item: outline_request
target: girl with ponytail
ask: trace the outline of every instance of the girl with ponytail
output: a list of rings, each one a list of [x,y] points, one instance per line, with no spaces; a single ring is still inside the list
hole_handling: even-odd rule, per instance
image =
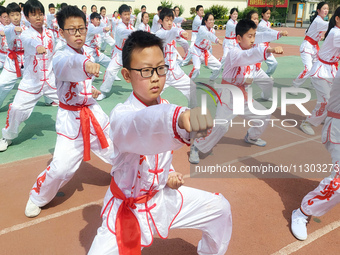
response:
[[[226,31],[225,38],[223,41],[223,56],[221,60],[221,67],[223,68],[225,63],[225,59],[229,50],[236,46],[237,44],[235,30],[237,23],[238,13],[238,9],[236,8],[232,8],[230,11],[229,19],[226,25]]]
[[[339,168],[340,156],[340,109],[339,105],[340,95],[340,72],[336,73],[330,94],[331,94],[327,108],[328,113],[322,131],[322,142],[331,155],[333,167],[331,175],[323,179],[317,187],[303,198],[300,208],[292,212],[291,229],[294,236],[300,240],[305,240],[307,237],[307,229],[306,227],[308,216],[321,216],[328,212],[333,207],[340,203],[340,194],[337,188],[340,176]],[[331,70],[339,60],[340,48],[340,8],[337,8],[330,22],[325,41],[319,53],[319,61],[322,64],[314,64],[324,69],[323,72]],[[325,195],[325,190],[330,191],[329,196]],[[321,60],[330,62],[329,64],[322,63]],[[313,64],[313,70],[316,68]],[[330,66],[331,61],[334,63]]]
[[[327,2],[320,2],[317,6],[317,12],[315,13],[315,17],[305,33],[305,37],[300,47],[300,53],[302,61],[304,65],[304,69],[293,82],[293,86],[297,88],[301,86],[310,75],[310,71],[313,65],[313,63],[317,61],[317,54],[319,50],[318,43],[321,39],[322,32],[326,31],[328,27],[328,22],[324,21],[324,19],[328,14],[329,8]]]
[[[321,124],[325,119],[327,115],[327,111],[326,109],[330,96],[330,92],[332,84],[338,68],[338,63],[340,55],[340,8],[337,8],[334,14],[329,23],[328,29],[325,35],[325,40],[320,50],[317,55],[317,61],[314,63],[310,73],[311,75],[311,82],[316,91],[317,99],[317,103],[311,115],[307,117],[305,121],[304,120],[300,127],[306,133],[310,135],[314,135],[314,130],[313,132],[312,125],[317,126]]]

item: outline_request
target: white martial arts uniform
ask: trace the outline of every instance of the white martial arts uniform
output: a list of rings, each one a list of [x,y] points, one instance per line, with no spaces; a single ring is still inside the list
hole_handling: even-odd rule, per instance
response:
[[[197,106],[196,90],[196,86],[194,82],[192,82],[188,75],[185,74],[185,73],[178,64],[176,60],[177,56],[176,42],[175,39],[181,37],[181,32],[185,32],[184,30],[173,26],[170,30],[166,30],[162,27],[161,29],[157,31],[156,35],[163,40],[164,56],[165,60],[165,64],[169,65],[169,70],[167,74],[166,79],[165,85],[163,91],[170,86],[174,87],[183,93],[187,97],[190,106]]]
[[[137,31],[139,26],[142,22],[141,18],[142,16],[142,12],[139,12],[136,18],[136,21],[134,26]]]
[[[137,30],[145,31],[150,33],[151,29],[150,31],[150,26],[148,24],[140,23],[138,27],[137,26]]]
[[[8,52],[8,46],[6,38],[6,35],[0,37],[0,69],[3,69],[4,65]],[[0,31],[4,31],[5,27],[3,24],[0,24]],[[1,103],[0,106],[1,108]]]
[[[5,32],[8,48],[8,52],[3,69],[0,75],[0,108],[3,103],[5,99],[8,94],[13,88],[16,82],[21,76],[24,66],[24,49],[22,44],[21,37],[22,32],[15,32],[14,30],[15,26],[11,22],[11,24],[5,27]],[[24,26],[21,26],[23,32],[28,28]]]
[[[130,34],[134,31],[134,27],[130,24],[126,25],[122,22],[121,21],[116,28],[115,38],[116,42],[115,47],[112,53],[112,58],[107,69],[106,70],[104,77],[103,83],[100,87],[100,91],[104,93],[109,93],[112,87],[113,83],[114,82],[118,72],[122,67],[122,51],[125,41]]]
[[[110,32],[111,31],[104,33],[100,33],[99,35],[101,43],[101,45],[100,49],[102,52],[105,51],[105,50],[108,44],[111,47],[110,52],[112,52],[115,42],[115,40],[111,37]],[[102,27],[110,27],[109,18],[106,16],[101,16],[100,25]]]
[[[172,164],[172,150],[179,149],[184,143],[188,143],[189,133],[179,128],[177,123],[179,115],[186,109],[170,104],[163,104],[147,107],[132,93],[125,103],[116,106],[111,113],[110,120],[111,126],[110,135],[114,145],[114,153],[111,157],[113,165],[111,172],[112,176],[111,184],[105,196],[102,212],[102,225],[99,229],[88,254],[93,255],[124,254],[124,250],[118,251],[117,239],[123,234],[116,228],[116,221],[119,217],[118,210],[128,204],[127,200],[132,202],[124,208],[133,212],[133,218],[137,219],[137,224],[130,228],[124,224],[122,230],[133,234],[137,232],[135,228],[140,228],[140,239],[135,239],[141,244],[141,248],[152,245],[153,239],[153,234],[157,233],[162,238],[167,238],[169,229],[182,228],[202,229],[202,239],[198,242],[197,254],[213,254],[224,255],[227,250],[232,230],[232,220],[229,202],[220,194],[207,192],[183,186],[177,190],[169,188],[166,184],[168,179],[169,172],[174,171]],[[145,195],[150,196],[145,203],[136,202]],[[122,199],[112,195],[118,190],[123,193]],[[132,254],[141,254],[136,249]],[[119,186],[114,187],[114,183]]]
[[[222,76],[222,84],[230,84],[236,86],[242,90],[243,94],[243,98],[233,98],[231,91],[227,89],[220,89],[219,93],[222,103],[218,101],[217,106],[215,119],[219,119],[227,122],[222,124],[217,124],[208,132],[208,136],[203,138],[195,139],[194,145],[202,152],[206,153],[214,147],[229,129],[230,123],[236,116],[233,112],[233,100],[244,100],[244,113],[243,118],[259,122],[248,129],[248,137],[251,139],[258,139],[262,134],[268,125],[268,121],[265,120],[270,118],[271,115],[254,115],[249,109],[247,88],[249,84],[246,84],[246,79],[251,78],[255,78],[256,68],[255,63],[262,62],[270,54],[266,53],[267,47],[258,47],[247,50],[242,50],[238,43],[237,46],[230,50],[227,55],[224,70]],[[258,110],[266,110],[266,108],[255,100],[252,100],[254,108]]]
[[[319,46],[318,43],[321,39],[322,33],[328,30],[328,22],[324,20],[318,15],[313,21],[308,29],[305,34],[305,38],[300,47],[300,53],[302,61],[304,65],[304,69],[293,82],[293,87],[300,87],[310,75],[310,72],[314,63],[317,61],[317,54],[319,50]]]
[[[312,125],[317,126],[321,124],[326,117],[327,113],[326,108],[330,95],[331,87],[335,76],[337,72],[338,63],[340,55],[340,29],[336,26],[330,30],[330,31],[317,55],[317,62],[314,63],[312,68],[310,72],[312,84],[316,92],[317,98],[317,102],[311,116],[307,116],[306,120]]]
[[[265,61],[268,67],[266,73],[269,77],[271,77],[275,71],[277,67],[278,63],[273,54],[270,54]],[[262,19],[259,24],[257,30],[261,32],[262,31],[264,31],[268,29],[271,29],[271,23]],[[269,42],[266,42],[260,45],[260,46],[264,47],[269,46]]]
[[[32,27],[30,27],[21,33],[22,46],[25,50],[24,56],[25,60],[25,66],[22,79],[19,84],[18,89],[13,102],[9,107],[7,119],[6,127],[2,129],[2,134],[4,139],[12,140],[18,136],[19,130],[19,125],[24,121],[28,119],[32,112],[36,104],[43,95],[57,103],[59,102],[55,85],[55,77],[52,68],[52,58],[54,54],[54,47],[55,43],[54,39],[53,32],[43,27],[42,33],[41,34]],[[38,55],[36,49],[38,46],[44,46],[47,53]]]
[[[225,60],[226,56],[230,49],[234,48],[237,44],[236,35],[235,29],[238,22],[231,19],[229,19],[226,25],[226,32],[225,37],[223,41],[223,55],[221,59],[221,68],[224,68]]]
[[[114,17],[112,18],[111,19],[111,32],[113,36],[115,35],[115,31],[117,26],[118,26],[118,24],[122,22],[122,20]]]
[[[95,27],[91,22],[88,26],[88,29],[86,37],[85,45],[89,47],[90,49],[89,54],[93,57],[95,62],[100,64],[106,68],[107,68],[111,60],[110,58],[101,52],[100,51],[100,42],[99,37],[101,34],[104,39],[104,31],[102,26]]]
[[[192,26],[192,30],[191,41],[189,49],[185,57],[184,58],[182,65],[187,65],[191,59],[192,57],[191,50],[194,46],[198,32],[200,25],[201,27],[202,21],[202,17],[196,15],[193,21]]]
[[[89,161],[90,149],[105,162],[109,163],[109,157],[113,152],[113,148],[112,143],[109,137],[109,118],[104,112],[92,96],[92,77],[85,72],[85,64],[89,59],[93,60],[87,52],[88,47],[83,46],[83,54],[77,53],[74,49],[67,45],[63,50],[56,52],[53,61],[53,69],[55,73],[58,95],[60,102],[56,120],[56,125],[57,139],[52,162],[38,177],[30,193],[30,198],[33,203],[40,207],[44,206],[54,198],[58,190],[72,178],[83,159]],[[89,131],[85,130],[86,118],[90,119],[88,125]],[[108,147],[102,148],[105,142]],[[94,119],[98,122],[97,126]]]
[[[340,106],[339,102],[340,98],[340,73],[337,71],[331,90],[331,96],[327,108],[327,116],[322,132],[322,141],[325,146],[331,155],[333,167],[331,175],[323,179],[320,183],[317,188],[307,194],[303,199],[301,205],[301,209],[306,215],[321,216],[327,212],[336,205],[340,203],[340,131]]]
[[[212,70],[212,73],[209,79],[212,81],[218,78],[221,68],[221,62],[213,56],[210,52],[211,47],[211,42],[218,43],[219,38],[215,35],[215,31],[212,27],[210,30],[205,26],[201,25],[199,29],[197,34],[196,41],[193,48],[190,48],[193,64],[193,68],[189,75],[193,80],[199,76],[200,72],[201,63],[203,62],[208,68]]]
[[[187,54],[187,53],[189,49],[189,45],[187,41],[188,40],[184,40],[186,39],[180,37],[179,39],[176,39],[176,42],[180,44],[179,45],[183,48],[185,54]],[[183,28],[182,27],[181,25],[184,19],[183,17],[175,17],[174,22],[175,26],[179,28]]]
[[[154,34],[161,28],[161,24],[157,21],[159,21],[159,17],[158,14],[155,14],[153,18],[153,20],[151,28],[151,33],[155,33]]]

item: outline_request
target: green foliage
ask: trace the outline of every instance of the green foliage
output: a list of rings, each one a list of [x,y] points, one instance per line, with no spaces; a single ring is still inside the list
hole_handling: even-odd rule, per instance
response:
[[[162,1],[161,2],[161,6],[164,8],[170,8],[171,9],[173,5],[172,2],[173,1],[169,1],[166,0]]]
[[[0,1],[0,6],[4,6],[3,5],[5,2],[5,0],[1,0],[3,1]]]
[[[208,12],[212,13],[215,19],[222,19],[226,14],[227,16],[228,10],[228,8],[221,5],[213,5],[209,8],[204,10],[205,13],[210,13]]]
[[[260,18],[259,10],[257,8],[253,7],[249,7],[245,8],[242,12],[241,10],[238,15],[238,19],[245,19],[248,13],[249,12],[253,10],[255,10],[259,15],[259,20]]]
[[[139,14],[140,10],[141,9],[135,8],[134,7],[133,14],[137,16]]]
[[[196,8],[195,7],[191,7],[190,10],[190,14],[194,17],[196,14]]]
[[[184,13],[185,9],[183,6],[184,5],[180,5],[178,6],[180,10],[179,15],[180,16]]]

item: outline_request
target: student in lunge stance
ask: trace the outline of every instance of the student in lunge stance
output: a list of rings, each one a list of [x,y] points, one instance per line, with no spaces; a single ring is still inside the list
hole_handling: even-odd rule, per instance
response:
[[[163,45],[161,39],[150,33],[142,31],[136,31],[129,36],[123,48],[123,64],[122,75],[127,82],[131,83],[133,91],[125,102],[117,105],[111,113],[110,118],[111,131],[110,135],[114,144],[114,152],[111,157],[113,161],[111,184],[105,196],[102,212],[102,226],[98,229],[90,250],[89,255],[108,254],[141,254],[141,248],[152,245],[154,233],[165,239],[168,235],[169,229],[182,228],[190,228],[202,230],[202,239],[198,242],[197,254],[207,254],[224,255],[227,250],[232,230],[232,221],[229,203],[222,194],[208,192],[184,186],[183,176],[175,171],[172,165],[172,150],[178,149],[184,144],[189,144],[189,131],[204,131],[212,125],[211,115],[200,115],[200,109],[196,111],[168,103],[160,98],[160,94],[164,86],[168,69],[163,56]]]

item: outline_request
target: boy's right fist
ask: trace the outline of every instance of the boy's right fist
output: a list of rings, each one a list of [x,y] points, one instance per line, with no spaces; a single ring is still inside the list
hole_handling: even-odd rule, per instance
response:
[[[277,54],[283,54],[283,48],[280,46],[278,46],[274,48],[274,53]]]
[[[99,77],[100,65],[96,63],[90,62],[92,61],[87,61],[85,64],[85,71],[89,74],[91,74],[95,76],[95,77]]]
[[[46,52],[46,48],[43,46],[39,46],[36,48],[37,54],[45,54]]]
[[[178,122],[179,128],[184,129],[188,132],[197,132],[197,137],[207,136],[206,135],[208,129],[213,127],[213,120],[209,111],[210,110],[207,110],[207,114],[203,115],[202,115],[200,107],[197,107],[190,110],[183,112],[182,113],[179,118]]]
[[[104,29],[104,32],[109,32],[110,31],[110,27],[104,27],[103,31]]]
[[[0,36],[3,36],[1,37],[5,36],[5,34],[3,30],[1,31],[0,32]]]

